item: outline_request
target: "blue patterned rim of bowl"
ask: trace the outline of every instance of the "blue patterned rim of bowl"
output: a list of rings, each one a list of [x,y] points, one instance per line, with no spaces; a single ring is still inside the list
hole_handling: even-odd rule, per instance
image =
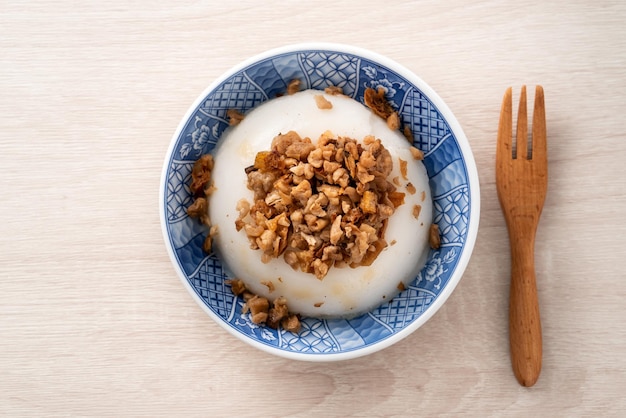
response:
[[[427,321],[442,305],[458,283],[469,260],[478,230],[479,210],[479,188],[477,172],[469,144],[459,124],[441,98],[424,82],[405,68],[387,58],[365,50],[345,45],[315,43],[289,46],[269,51],[248,60],[229,71],[205,90],[187,112],[174,135],[164,163],[160,189],[160,206],[161,222],[167,249],[178,274],[194,298],[215,321],[238,338],[264,351],[288,358],[313,361],[326,361],[353,358],[368,354],[389,346],[407,336]],[[234,109],[245,112],[285,91],[288,83],[297,78],[303,82],[302,88],[322,89],[330,85],[342,87],[345,94],[361,102],[366,87],[384,87],[388,99],[399,112],[402,121],[409,124],[414,136],[414,144],[425,153],[424,163],[429,177],[434,204],[434,221],[440,226],[442,248],[430,251],[427,263],[408,288],[391,301],[368,313],[353,319],[328,319],[302,318],[302,330],[298,335],[252,324],[248,315],[241,314],[242,300],[233,296],[228,285],[219,260],[213,255],[208,256],[200,250],[208,230],[186,215],[186,208],[193,202],[188,186],[193,163],[202,154],[211,151],[228,125],[225,111]]]

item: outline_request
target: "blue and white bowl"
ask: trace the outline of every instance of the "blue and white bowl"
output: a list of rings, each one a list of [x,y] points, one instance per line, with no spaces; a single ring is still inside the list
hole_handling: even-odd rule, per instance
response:
[[[212,319],[239,339],[269,353],[292,359],[315,361],[343,360],[370,354],[398,342],[424,324],[444,303],[460,280],[472,253],[479,224],[479,183],[474,160],[467,140],[459,124],[444,102],[425,82],[405,68],[387,58],[365,50],[343,45],[314,43],[283,47],[260,54],[234,67],[206,89],[189,109],[175,132],[164,163],[160,188],[160,211],[162,228],[167,248],[176,271],[193,297]],[[391,301],[366,314],[350,320],[303,318],[299,335],[253,324],[248,315],[242,314],[243,301],[232,294],[219,260],[213,255],[208,256],[200,249],[208,231],[196,221],[187,217],[186,208],[193,202],[188,186],[193,163],[200,155],[211,151],[228,125],[226,110],[237,109],[243,113],[286,91],[287,83],[296,78],[303,82],[302,88],[323,89],[328,86],[341,86],[345,94],[361,102],[366,88],[383,86],[389,100],[398,111],[403,123],[408,123],[414,135],[414,145],[423,151],[434,204],[434,221],[440,226],[441,248],[430,251],[426,265],[408,287]]]

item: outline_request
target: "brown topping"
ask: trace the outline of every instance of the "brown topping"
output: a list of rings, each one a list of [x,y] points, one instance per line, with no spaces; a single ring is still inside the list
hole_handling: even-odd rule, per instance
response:
[[[335,136],[329,132],[323,133],[314,146],[308,137],[304,139],[292,131],[274,138],[271,150],[258,153],[252,170],[247,171],[248,185],[255,197],[253,204],[238,204],[239,218],[234,222],[237,230],[244,230],[250,240],[251,248],[261,250],[264,263],[281,256],[293,268],[314,274],[322,280],[332,266],[350,266],[369,265],[387,245],[383,238],[387,220],[404,201],[405,194],[397,191],[395,186],[387,179],[392,170],[392,158],[379,140],[372,136],[365,137],[362,144],[353,139]]]
[[[412,155],[415,160],[422,160],[424,159],[424,155],[422,151],[413,146],[411,146],[410,149],[410,151]]]
[[[377,207],[377,199],[376,194],[368,190],[363,193],[359,208],[366,214],[375,214]]]
[[[437,224],[433,223],[430,227],[429,234],[429,243],[431,248],[436,249],[440,248],[440,243],[441,239],[440,237],[439,228]]]
[[[198,197],[187,209],[187,213],[190,217],[198,219],[205,225],[210,225],[208,214],[208,204],[207,199],[203,197]]]
[[[341,87],[335,86],[328,86],[330,87],[326,87],[324,91],[326,94],[335,95],[343,95],[343,90]]]
[[[324,110],[332,109],[333,106],[331,102],[326,99],[323,95],[315,95],[314,97],[318,108]]]
[[[406,187],[409,194],[414,195],[416,193],[416,189],[414,185],[410,182],[409,182]]]
[[[387,117],[386,121],[387,125],[390,129],[394,131],[399,129],[400,125],[400,120],[399,116],[397,112],[393,112]]]
[[[211,223],[208,214],[208,203],[207,196],[211,194],[215,189],[211,183],[211,172],[213,168],[213,157],[209,154],[204,154],[194,164],[192,169],[190,189],[194,197],[194,201],[187,209],[187,213],[190,217],[199,219],[202,224],[210,227]],[[202,245],[203,252],[211,253],[212,249],[212,238],[217,232],[217,226],[212,226]]]
[[[342,215],[340,215],[336,217],[331,226],[330,233],[330,241],[332,245],[336,245],[343,236],[344,232],[341,227]]]
[[[210,228],[208,236],[205,239],[204,243],[203,244],[203,248],[204,252],[208,254],[211,253],[212,247],[212,241],[213,237],[217,234],[218,229],[218,225],[214,225]]]
[[[277,152],[267,151],[263,151],[256,154],[254,164],[254,168],[262,172],[266,172],[280,169],[283,162]]]
[[[209,187],[205,187],[204,193],[206,197],[210,196],[217,188],[211,183],[207,186]]]
[[[251,314],[251,321],[256,324],[260,324],[266,322],[268,317],[268,312],[260,312],[256,314]]]
[[[400,117],[397,111],[395,111],[392,105],[386,98],[386,93],[384,88],[379,86],[377,90],[370,88],[366,88],[364,95],[364,104],[371,109],[373,113],[382,118],[386,121],[388,127],[393,131],[400,129],[401,123]],[[411,145],[413,142],[413,135],[408,125],[404,125],[402,133]]]
[[[402,178],[406,180],[408,179],[407,176],[408,171],[407,170],[407,161],[404,160],[400,158],[398,158],[399,161],[400,171]]]
[[[261,281],[261,285],[262,284],[267,287],[270,293],[274,291],[275,290],[275,286],[274,286],[273,282],[268,280],[269,281]]]
[[[409,126],[408,125],[404,125],[403,132],[403,134],[407,140],[410,144],[413,144],[413,135]]]
[[[212,237],[213,236],[209,235],[205,238],[202,248],[205,253],[210,254],[212,250]]]
[[[391,241],[389,245],[392,246],[396,244],[397,242],[395,239]]]
[[[294,79],[288,84],[287,89],[287,94],[290,95],[297,93],[300,89],[301,81],[298,79]]]
[[[206,188],[211,179],[211,172],[214,164],[212,155],[208,154],[204,154],[195,162],[191,172],[192,180],[190,187],[191,192],[196,196],[201,196],[204,192],[205,186]]]
[[[240,279],[231,279],[225,281],[226,284],[230,284],[232,293],[237,296],[243,294],[246,289],[244,282]]]
[[[297,333],[300,329],[300,323],[298,315],[290,314],[287,305],[287,299],[281,295],[272,302],[272,306],[270,309],[270,303],[268,299],[253,294],[247,290],[243,281],[239,279],[231,279],[224,282],[230,284],[232,292],[237,296],[242,296],[245,302],[242,311],[243,314],[250,313],[251,321],[256,324],[264,323],[271,328],[278,329],[280,326],[287,331]],[[278,281],[283,281],[279,277]],[[271,284],[271,281],[266,282]]]
[[[269,301],[265,298],[255,295],[247,301],[244,305],[243,309],[243,313],[247,313],[249,311],[251,314],[251,321],[256,324],[259,324],[267,321],[269,310]]]
[[[398,290],[403,291],[406,289],[406,288],[403,282],[399,282],[397,286]]]
[[[375,241],[369,246],[368,245],[367,251],[360,265],[369,266],[373,263],[380,253],[387,247],[387,243],[384,239],[380,239]]]
[[[366,106],[370,108],[373,112],[385,120],[395,111],[385,97],[385,89],[379,86],[377,91],[372,88],[367,88],[364,93],[364,102]]]
[[[400,181],[399,176],[395,176],[392,180],[393,184],[397,186],[400,186]]]
[[[318,302],[314,304],[314,307],[320,307],[325,303],[323,302]]]
[[[272,150],[278,152],[278,154],[304,162],[309,154],[315,147],[309,138],[302,138],[294,131],[290,131],[285,134],[280,134],[273,139],[272,144]]]
[[[426,192],[424,191],[422,191],[420,197],[422,202],[425,201],[426,197]]]
[[[269,311],[267,325],[272,328],[277,329],[283,319],[288,317],[289,315],[286,298],[281,296],[275,299],[273,303],[273,307]]]
[[[299,333],[301,328],[301,324],[299,319],[297,315],[293,314],[292,314],[285,318],[281,321],[281,325],[284,330],[294,333]]]
[[[244,118],[244,115],[237,110],[235,109],[230,109],[228,110],[227,110],[226,114],[229,119],[229,125],[232,126],[238,125]]]
[[[240,199],[237,204],[236,209],[239,213],[239,216],[242,217],[246,216],[249,212],[250,210],[250,206],[249,202],[245,199]]]
[[[413,216],[417,219],[418,219],[421,212],[421,205],[414,205],[413,210]]]
[[[404,202],[405,193],[393,191],[393,192],[388,193],[388,198],[391,202],[395,208],[396,208],[400,206],[405,203]]]

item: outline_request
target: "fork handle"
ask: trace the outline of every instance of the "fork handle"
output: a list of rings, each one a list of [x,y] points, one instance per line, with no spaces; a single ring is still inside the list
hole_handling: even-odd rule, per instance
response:
[[[525,228],[523,235],[511,234],[511,278],[509,308],[509,335],[512,366],[515,376],[521,385],[529,387],[535,384],[540,374],[542,362],[542,337],[534,262],[534,231],[529,234]]]

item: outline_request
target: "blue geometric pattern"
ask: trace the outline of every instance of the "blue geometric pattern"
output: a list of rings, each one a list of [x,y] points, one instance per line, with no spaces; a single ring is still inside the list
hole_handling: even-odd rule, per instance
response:
[[[260,60],[232,74],[208,94],[193,111],[178,135],[168,158],[163,183],[165,220],[169,246],[184,277],[202,303],[228,326],[262,344],[280,351],[322,355],[326,353],[343,353],[370,346],[393,336],[424,314],[443,291],[458,263],[467,238],[470,217],[479,215],[471,212],[470,186],[463,153],[449,124],[434,104],[418,87],[388,68],[365,58],[344,52],[323,50],[301,51],[284,53]],[[303,318],[301,332],[297,335],[252,324],[248,315],[241,313],[242,301],[232,295],[219,261],[214,255],[207,256],[199,249],[208,231],[186,215],[186,209],[192,202],[188,186],[192,165],[199,155],[211,151],[228,124],[226,110],[237,109],[243,113],[285,91],[288,84],[294,78],[301,79],[304,88],[322,89],[331,85],[341,86],[346,94],[362,102],[365,89],[382,87],[392,106],[398,110],[403,123],[408,124],[413,133],[414,145],[426,153],[424,163],[428,173],[434,204],[434,222],[439,224],[442,241],[441,249],[430,251],[426,265],[407,289],[391,300],[371,312],[352,319],[328,319]]]
[[[423,292],[418,288],[409,287],[409,288],[394,298],[388,303],[381,306],[373,312],[373,315],[392,328],[398,330],[404,328],[407,324],[411,322],[425,310],[433,299],[432,295]]]
[[[300,333],[296,335],[290,332],[282,332],[282,340],[285,346],[294,351],[300,352],[323,353],[329,353],[336,352],[339,348],[337,343],[330,332],[324,321],[314,320],[307,318],[302,322],[302,327]]]
[[[189,189],[189,185],[191,178],[191,171],[194,164],[190,162],[182,163],[172,162],[168,171],[166,201],[168,209],[168,222],[175,222],[182,219],[187,216],[186,208],[194,202]]]
[[[326,52],[317,51],[301,54],[299,55],[306,77],[308,88],[322,90],[329,86],[334,86],[341,87],[346,95],[351,96],[356,90],[359,58],[346,54],[329,54]]]
[[[244,112],[250,109],[263,100],[267,98],[266,94],[248,79],[245,73],[242,73],[230,78],[220,85],[213,94],[210,94],[202,105],[203,112],[225,119],[226,111],[230,109],[237,109]]]
[[[414,138],[414,143],[416,147],[427,153],[431,151],[444,137],[450,133],[450,130],[443,118],[437,111],[429,100],[417,89],[408,89],[401,111],[404,121],[410,125]]]
[[[232,293],[223,280],[223,272],[220,264],[216,262],[216,258],[208,258],[200,267],[197,272],[189,277],[190,283],[201,298],[207,300],[209,304],[215,311],[219,315],[223,317],[227,317],[232,308],[234,301],[232,297]]]
[[[434,221],[439,227],[442,238],[442,243],[447,245],[452,244],[461,246],[467,233],[467,227],[469,220],[469,190],[467,186],[462,186],[445,194],[434,199],[434,213],[435,211]]]

